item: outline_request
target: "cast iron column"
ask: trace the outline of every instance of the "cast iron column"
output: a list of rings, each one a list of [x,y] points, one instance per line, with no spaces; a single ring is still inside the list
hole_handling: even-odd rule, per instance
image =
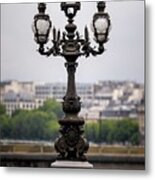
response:
[[[63,99],[64,99],[63,106],[63,111],[65,112],[65,116],[63,119],[59,120],[59,124],[61,125],[60,134],[61,132],[61,137],[57,139],[56,144],[55,142],[55,147],[59,155],[58,159],[67,160],[77,160],[81,161],[82,160],[86,160],[84,153],[87,152],[88,148],[88,144],[86,140],[82,137],[83,131],[84,119],[77,116],[80,111],[81,107],[80,96],[79,98],[76,92],[75,77],[76,68],[78,64],[76,61],[79,55],[79,42],[74,40],[75,36],[76,36],[75,31],[76,33],[76,26],[73,22],[73,17],[74,17],[76,13],[74,14],[68,14],[65,4],[62,3],[61,6],[62,10],[64,10],[66,15],[68,18],[68,23],[65,28],[67,33],[66,36],[68,37],[63,45],[63,53],[66,60],[65,66],[67,70],[68,76],[67,90],[66,94]],[[80,4],[77,4],[76,9],[76,11],[80,9]]]

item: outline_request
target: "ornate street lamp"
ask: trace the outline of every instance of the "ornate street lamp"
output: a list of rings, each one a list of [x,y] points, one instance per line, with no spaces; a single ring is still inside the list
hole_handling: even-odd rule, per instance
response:
[[[105,2],[98,2],[97,5],[98,12],[94,14],[92,24],[92,28],[94,35],[95,40],[98,45],[98,48],[93,48],[90,44],[89,35],[87,27],[85,27],[84,32],[84,38],[81,38],[78,31],[77,32],[77,27],[74,23],[74,18],[79,10],[81,5],[80,2],[61,2],[61,10],[64,12],[68,19],[68,23],[65,27],[66,32],[65,30],[62,34],[53,27],[53,37],[52,41],[53,45],[51,48],[45,49],[44,45],[48,42],[49,35],[52,25],[49,16],[45,14],[46,7],[46,3],[39,3],[38,6],[39,14],[34,16],[34,21],[32,27],[34,33],[34,37],[35,41],[39,44],[39,54],[49,56],[51,55],[56,56],[60,56],[64,57],[66,61],[65,66],[67,70],[68,76],[67,90],[66,94],[63,99],[63,103],[62,105],[65,115],[59,122],[60,126],[61,126],[60,130],[61,136],[56,140],[55,145],[55,150],[59,153],[58,160],[81,161],[86,161],[86,158],[84,154],[88,151],[89,145],[87,141],[83,137],[83,132],[84,118],[77,116],[80,111],[81,107],[80,97],[77,95],[75,81],[75,72],[78,64],[77,61],[78,57],[83,56],[87,57],[90,55],[96,56],[102,54],[104,51],[104,43],[108,42],[108,37],[110,25],[110,19],[108,14],[104,12],[105,6]]]

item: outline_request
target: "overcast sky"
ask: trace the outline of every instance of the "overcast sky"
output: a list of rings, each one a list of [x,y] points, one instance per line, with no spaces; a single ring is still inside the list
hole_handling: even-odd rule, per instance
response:
[[[99,80],[129,80],[144,83],[144,1],[128,1],[122,2],[116,1],[118,2],[107,2],[106,10],[109,14],[111,18],[112,28],[109,35],[110,40],[105,45],[106,51],[101,56],[85,58],[81,56],[78,60],[79,64],[76,74],[76,82],[96,82]],[[11,80],[11,79],[23,81],[61,82],[66,82],[67,76],[66,70],[64,67],[64,59],[61,57],[54,57],[52,56],[48,57],[41,56],[36,50],[38,46],[34,41],[31,26],[34,16],[37,12],[37,3],[32,4],[2,4],[1,9],[1,80]],[[87,24],[89,29],[93,14],[96,12],[96,2],[81,2],[81,10],[77,14],[75,21],[78,27],[79,32],[83,35],[83,29]],[[66,22],[66,18],[60,8],[60,3],[48,3],[46,12],[50,15],[53,25],[62,30]],[[91,29],[90,32],[92,34]]]

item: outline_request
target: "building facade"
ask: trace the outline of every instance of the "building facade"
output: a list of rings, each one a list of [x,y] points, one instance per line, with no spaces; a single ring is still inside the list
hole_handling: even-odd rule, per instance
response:
[[[132,82],[101,81],[95,84],[87,83],[76,83],[77,93],[79,97],[80,95],[82,107],[81,110],[80,115],[88,119],[92,119],[121,118],[128,117],[132,118],[136,118],[137,116],[136,108],[144,97],[144,87],[143,85]],[[8,114],[10,115],[17,109],[25,109],[29,110],[37,108],[43,105],[44,101],[49,98],[54,99],[61,103],[66,92],[66,83],[41,83],[27,82],[9,81],[6,82],[0,82],[0,97],[1,103],[5,105]]]

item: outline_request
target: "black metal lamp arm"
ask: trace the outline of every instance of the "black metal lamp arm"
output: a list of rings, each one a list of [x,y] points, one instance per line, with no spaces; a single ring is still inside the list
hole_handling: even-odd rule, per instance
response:
[[[104,48],[103,43],[99,43],[98,49],[96,51],[96,47],[92,47],[89,39],[89,33],[87,27],[85,27],[85,31],[84,36],[85,39],[84,39],[81,41],[83,46],[82,47],[83,54],[81,54],[87,57],[91,56],[90,55],[90,54],[94,56],[102,54],[104,52]]]
[[[100,55],[104,52],[104,48],[103,44],[99,44],[98,48],[96,51],[96,47],[91,47],[91,45],[89,41],[85,39],[77,39],[77,42],[81,44],[82,46],[81,53],[80,51],[79,56],[83,56],[88,57],[91,55],[96,56],[96,55]],[[63,52],[61,50],[63,41],[64,43],[65,41],[63,40],[55,41],[53,38],[52,43],[53,41],[53,46],[51,48],[47,48],[47,50],[45,50],[44,44],[40,44],[38,50],[41,55],[50,56],[50,55],[57,56],[64,56]]]

